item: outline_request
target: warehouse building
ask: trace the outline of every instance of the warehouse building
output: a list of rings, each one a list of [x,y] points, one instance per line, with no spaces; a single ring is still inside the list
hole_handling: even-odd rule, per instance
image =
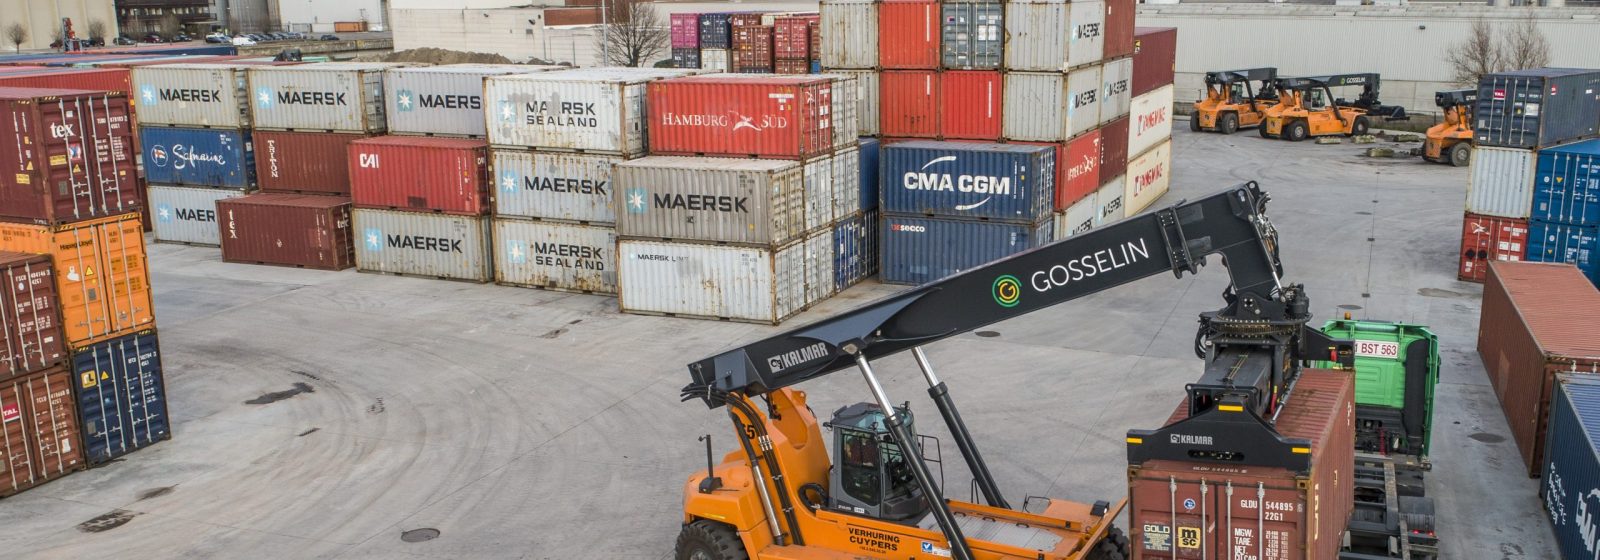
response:
[[[88,39],[88,26],[93,20],[105,23],[107,37],[116,36],[118,22],[113,0],[63,0],[47,2],[36,0],[0,0],[0,32],[16,23],[21,23],[27,31],[28,38],[19,45],[22,50],[49,48],[50,44],[54,41],[63,18],[72,18],[77,36]],[[7,51],[17,47],[6,39],[1,47]]]

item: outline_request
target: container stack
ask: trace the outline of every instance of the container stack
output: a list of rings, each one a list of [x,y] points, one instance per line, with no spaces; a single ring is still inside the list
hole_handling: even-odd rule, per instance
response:
[[[699,68],[715,72],[803,74],[820,72],[817,25],[820,16],[813,12],[742,12],[738,13],[677,13],[671,15],[671,58],[676,68]]]
[[[790,15],[774,18],[772,23],[774,40],[775,74],[799,74],[816,73],[821,67],[813,63],[818,55],[817,51],[813,48],[817,41],[817,28],[819,17],[816,13],[804,15]]]
[[[1178,31],[1174,28],[1137,28],[1134,37],[1133,75],[1131,82],[1132,98],[1128,127],[1123,194],[1121,201],[1122,215],[1134,215],[1148,208],[1169,190],[1171,178],[1171,135],[1174,94],[1174,68]]]
[[[670,15],[670,49],[671,59],[675,68],[685,68],[696,69],[701,68],[700,29],[700,19],[703,14],[695,13],[675,13]]]
[[[153,231],[156,241],[209,246],[220,245],[216,201],[246,195],[258,187],[246,67],[227,63],[196,63],[137,67],[132,70],[132,80],[142,115],[138,127],[145,179],[149,182],[148,202],[153,210]]]

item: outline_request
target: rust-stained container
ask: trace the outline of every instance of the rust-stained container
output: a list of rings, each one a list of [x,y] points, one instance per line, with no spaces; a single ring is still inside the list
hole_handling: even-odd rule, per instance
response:
[[[280,265],[331,270],[340,270],[355,266],[351,219],[352,206],[349,197],[271,193],[264,193],[216,201],[221,238],[222,258],[225,262]]]
[[[735,73],[771,73],[773,68],[773,28],[768,26],[754,25],[736,26],[733,31],[734,41],[733,56]]]
[[[1129,535],[1135,558],[1160,559],[1247,558],[1265,560],[1329,560],[1337,557],[1348,518],[1353,508],[1354,434],[1354,386],[1351,372],[1331,370],[1304,370],[1276,422],[1276,431],[1285,438],[1310,440],[1310,471],[1301,473],[1280,467],[1262,467],[1241,463],[1153,460],[1129,467]],[[1171,416],[1168,425],[1187,417],[1187,402]],[[1218,441],[1213,447],[1225,448],[1227,443]]]
[[[43,224],[63,223],[138,211],[142,205],[137,186],[136,160],[138,153],[133,133],[133,120],[124,94],[62,89],[0,88],[0,216]]]
[[[1134,32],[1132,94],[1136,97],[1166,85],[1173,84],[1177,41],[1177,28],[1138,27]]]
[[[133,213],[54,226],[16,223],[0,223],[0,250],[28,253],[42,253],[51,255],[60,303],[62,325],[69,348],[78,348],[148,327],[154,322],[152,297],[149,289],[142,224],[139,215]]]
[[[1138,0],[1106,0],[1103,33],[1103,56],[1107,61],[1132,54],[1134,43],[1135,17]]]
[[[1462,243],[1458,280],[1481,283],[1487,279],[1489,261],[1522,261],[1526,255],[1529,227],[1528,220],[1474,214],[1469,212],[1465,214],[1462,233]]]
[[[940,136],[949,139],[999,140],[1002,130],[1002,106],[1004,98],[1002,94],[1002,73],[995,71],[946,71],[939,74],[940,92],[938,98],[940,105]]]
[[[809,61],[812,57],[812,48],[813,38],[811,32],[816,18],[800,17],[784,17],[775,19],[773,37],[774,56],[780,60],[804,60]]]
[[[0,383],[0,454],[0,497],[8,496],[81,469],[85,467],[70,376],[64,366],[57,366],[46,371]]]
[[[779,59],[774,62],[773,73],[778,74],[793,75],[810,74],[812,69],[811,66],[811,61],[803,59]]]
[[[382,136],[351,142],[349,160],[352,201],[356,207],[471,215],[481,215],[488,212],[490,201],[486,142],[482,140],[434,137]]]
[[[1600,294],[1579,269],[1569,264],[1490,261],[1480,317],[1477,347],[1530,477],[1537,477],[1542,469],[1550,400],[1556,373],[1600,374],[1600,308]]]
[[[883,136],[937,138],[940,130],[940,73],[932,71],[885,71],[879,75],[880,101],[879,105],[880,131]]]
[[[876,69],[879,60],[878,35],[880,3],[875,0],[823,0],[820,4],[820,19],[815,37],[819,38],[819,57],[822,65],[830,71],[845,69]]]
[[[108,68],[94,69],[61,67],[42,72],[30,73],[22,73],[0,76],[0,87],[70,89],[128,93],[132,91],[130,72],[127,68]]]
[[[1124,174],[1129,157],[1128,151],[1130,118],[1124,117],[1110,122],[1100,128],[1101,138],[1101,160],[1100,177],[1105,178],[1116,177]]]
[[[0,291],[0,321],[4,326],[0,354],[0,380],[37,371],[61,362],[66,356],[64,336],[59,320],[59,300],[50,255],[0,251],[0,278],[7,287]]]
[[[253,136],[258,186],[266,192],[343,195],[347,197],[350,193],[349,155],[351,143],[369,137],[361,134],[310,132],[289,132],[256,130]]]
[[[879,66],[885,69],[938,69],[941,61],[941,36],[943,27],[940,2],[924,0],[888,0],[879,5],[878,36]]]
[[[829,153],[834,146],[831,121],[833,84],[830,78],[793,76],[743,77],[694,76],[653,82],[648,87],[650,125],[648,129],[650,152],[657,155],[719,155],[784,159],[805,159]]]

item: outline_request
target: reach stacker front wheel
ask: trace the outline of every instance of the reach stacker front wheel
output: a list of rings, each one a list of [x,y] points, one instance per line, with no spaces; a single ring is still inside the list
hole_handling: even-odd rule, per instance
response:
[[[748,560],[749,556],[741,540],[733,528],[724,524],[702,519],[683,526],[676,544],[675,560]]]

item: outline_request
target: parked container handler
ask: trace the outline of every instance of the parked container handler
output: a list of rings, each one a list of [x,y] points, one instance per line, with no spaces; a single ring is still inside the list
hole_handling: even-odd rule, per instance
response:
[[[1269,113],[1259,131],[1262,137],[1300,141],[1309,137],[1339,135],[1351,136],[1368,134],[1372,117],[1381,117],[1388,121],[1408,120],[1403,107],[1382,105],[1378,99],[1380,80],[1379,74],[1365,73],[1282,79],[1278,81],[1280,104]],[[1361,94],[1354,101],[1335,98],[1331,88],[1361,86]]]
[[[1205,98],[1195,102],[1190,122],[1191,130],[1219,132],[1225,134],[1232,134],[1241,128],[1260,126],[1263,122],[1268,108],[1277,104],[1279,99],[1276,87],[1276,68],[1255,68],[1242,70],[1209,72],[1205,75],[1206,93]]]
[[[1471,121],[1477,96],[1476,89],[1436,91],[1435,100],[1443,115],[1443,120],[1426,131],[1424,143],[1421,154],[1425,160],[1441,163],[1448,163],[1457,167],[1463,167],[1470,164],[1473,147],[1473,130]]]

